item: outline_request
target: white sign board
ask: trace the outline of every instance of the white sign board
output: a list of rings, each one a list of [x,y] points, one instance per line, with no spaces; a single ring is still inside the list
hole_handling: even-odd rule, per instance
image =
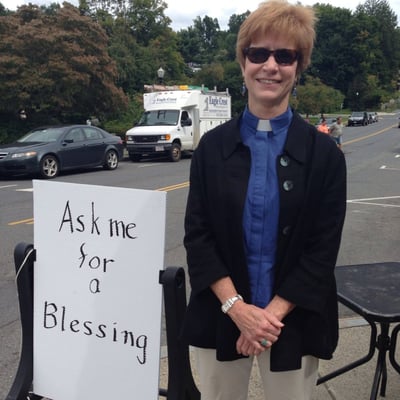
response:
[[[37,255],[34,274],[34,393],[56,400],[102,400],[132,398],[145,400],[158,398],[162,293],[162,287],[159,283],[159,271],[163,269],[165,231],[166,193],[153,191],[42,181],[34,181],[34,245]]]

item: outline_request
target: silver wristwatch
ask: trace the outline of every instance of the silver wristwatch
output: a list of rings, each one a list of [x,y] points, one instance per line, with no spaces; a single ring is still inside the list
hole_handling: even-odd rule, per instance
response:
[[[224,304],[222,304],[221,308],[222,312],[226,314],[235,303],[236,301],[241,300],[243,301],[243,299],[241,295],[238,294],[226,300]]]

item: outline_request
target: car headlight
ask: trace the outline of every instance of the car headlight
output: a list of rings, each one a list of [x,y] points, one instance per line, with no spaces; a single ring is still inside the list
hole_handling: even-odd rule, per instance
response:
[[[26,152],[16,153],[12,154],[11,158],[29,158],[34,157],[38,154],[37,153],[36,151],[28,151],[30,152]]]
[[[171,135],[169,134],[163,134],[165,135],[160,135],[160,140],[167,141],[169,141],[171,139]]]

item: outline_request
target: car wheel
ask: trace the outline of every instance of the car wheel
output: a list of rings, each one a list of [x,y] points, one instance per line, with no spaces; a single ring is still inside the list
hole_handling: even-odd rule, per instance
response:
[[[106,152],[104,168],[108,170],[113,170],[117,168],[119,163],[119,160],[117,152],[114,150],[110,150]]]
[[[179,144],[175,143],[173,143],[170,149],[170,152],[169,157],[172,162],[178,162],[181,158],[181,148]]]
[[[48,179],[55,178],[59,173],[59,163],[57,157],[53,155],[47,155],[42,158],[42,159],[40,163],[40,176],[46,179]]]

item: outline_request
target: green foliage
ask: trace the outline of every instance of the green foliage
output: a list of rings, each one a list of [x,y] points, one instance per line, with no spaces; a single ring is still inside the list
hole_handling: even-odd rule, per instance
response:
[[[304,85],[299,85],[297,88],[296,104],[297,102],[297,111],[306,114],[315,114],[336,112],[342,108],[344,99],[344,95],[339,91],[325,85],[318,79],[309,77],[306,81]]]
[[[0,144],[10,143],[14,141],[26,133],[33,128],[37,126],[34,122],[28,119],[24,120],[20,119],[16,114],[14,118],[10,118],[6,113],[0,113]]]
[[[164,34],[165,31],[171,23],[170,19],[163,14],[168,5],[164,2],[159,0],[129,0],[127,9],[122,12],[125,15],[131,26],[132,32],[139,43],[145,46],[149,44],[151,40]],[[117,15],[121,14],[119,11]],[[123,4],[125,7],[125,1]]]
[[[228,30],[222,32],[217,19],[197,16],[188,28],[175,32],[170,28],[171,20],[165,14],[168,4],[161,0],[79,0],[79,9],[65,2],[61,7],[58,3],[40,7],[31,5],[19,7],[16,12],[9,11],[0,2],[0,131],[0,141],[19,135],[37,124],[65,122],[84,122],[91,115],[95,115],[107,130],[123,135],[141,115],[143,85],[157,83],[157,69],[161,66],[165,71],[164,84],[197,84],[229,91],[232,99],[232,115],[238,115],[246,104],[247,97],[243,90],[242,73],[235,59],[236,38],[240,26],[250,11],[229,17]],[[396,85],[399,77],[400,53],[400,32],[396,17],[387,0],[367,0],[354,11],[318,3],[314,7],[318,15],[316,44],[310,69],[301,77],[296,96],[291,98],[291,105],[303,114],[335,113],[343,107],[350,109],[377,109],[382,103],[398,97]],[[18,113],[22,109],[26,110],[29,119],[21,120]],[[201,69],[193,73],[192,65]]]
[[[224,70],[222,65],[215,63],[216,64],[205,65],[199,72],[195,73],[194,78],[194,84],[199,86],[203,84],[207,87],[211,88],[220,86],[219,85],[223,82],[224,78]]]
[[[80,0],[80,8],[82,12],[97,20],[103,26],[107,23],[116,19],[123,20],[129,28],[130,32],[138,43],[144,46],[148,45],[152,39],[164,34],[164,32],[169,26],[171,22],[170,18],[165,15],[167,4],[161,0],[117,0],[113,1],[107,0]]]
[[[117,110],[126,107],[127,99],[122,90],[114,85],[117,76],[115,63],[107,53],[107,37],[99,25],[87,17],[81,16],[77,8],[65,3],[62,8],[53,8],[54,12],[48,13],[33,5],[20,7],[15,14],[0,18],[2,29],[0,33],[0,51],[3,55],[0,59],[0,109],[12,118],[20,109],[25,109],[29,118],[39,124],[54,122],[84,122],[89,115],[96,115],[103,119],[113,114]]]
[[[126,131],[134,126],[139,120],[143,112],[143,103],[141,95],[137,94],[137,95],[130,99],[128,109],[124,112],[119,114],[118,118],[109,120],[104,123],[104,129],[108,131],[116,134],[125,140],[125,135]]]
[[[244,84],[240,68],[236,61],[231,61],[224,64],[224,78],[219,87],[220,89],[228,88],[229,92],[231,95],[231,100],[232,116],[236,116],[240,114],[243,110],[247,102],[247,96],[244,92]]]
[[[367,0],[363,5],[359,5],[354,14],[349,10],[322,4],[315,5],[319,19],[317,26],[317,40],[312,60],[312,65],[309,71],[310,75],[320,78],[322,82],[340,91],[346,95],[345,104],[351,107],[366,107],[377,108],[380,104],[380,97],[375,94],[371,96],[371,88],[368,84],[368,76],[376,76],[376,86],[386,91],[394,92],[396,88],[394,83],[398,79],[400,60],[400,31],[397,25],[397,19],[386,0]]]
[[[233,14],[229,19],[228,25],[229,29],[228,31],[233,34],[237,35],[239,31],[241,25],[250,13],[249,9],[248,11],[245,12],[245,13],[237,15],[238,14]]]
[[[318,5],[315,8],[319,19],[316,27],[317,39],[312,59],[312,64],[309,72],[311,75],[320,79],[328,86],[332,86],[345,93],[347,83],[352,80],[352,77],[355,71],[353,67],[355,55],[353,45],[354,41],[349,32],[352,18],[350,10],[343,9],[334,7],[330,5]]]
[[[220,35],[220,30],[218,21],[207,16],[202,19],[198,17],[193,21],[194,25],[186,29],[181,30],[177,33],[179,49],[186,63],[205,64],[209,64],[213,62],[215,56],[219,51],[218,43]]]

